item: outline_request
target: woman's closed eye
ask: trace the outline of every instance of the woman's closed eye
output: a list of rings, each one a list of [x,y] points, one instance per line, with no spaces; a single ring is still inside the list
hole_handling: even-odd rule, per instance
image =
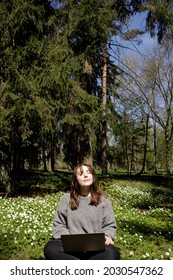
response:
[[[84,172],[83,171],[77,173],[78,176],[82,176]],[[86,174],[91,174],[91,172],[92,171],[89,170],[85,171]]]

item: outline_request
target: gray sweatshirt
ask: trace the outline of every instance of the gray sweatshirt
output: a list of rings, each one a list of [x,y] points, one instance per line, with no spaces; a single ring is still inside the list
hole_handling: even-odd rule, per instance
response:
[[[55,214],[53,225],[52,234],[53,232],[53,237],[57,239],[62,237],[60,235],[68,234],[91,233],[97,233],[102,232],[113,239],[115,238],[116,228],[116,223],[112,206],[108,198],[103,196],[100,204],[96,206],[90,204],[90,197],[86,197],[80,196],[80,200],[78,209],[72,210],[69,205],[70,198],[70,194],[66,193],[61,199]]]

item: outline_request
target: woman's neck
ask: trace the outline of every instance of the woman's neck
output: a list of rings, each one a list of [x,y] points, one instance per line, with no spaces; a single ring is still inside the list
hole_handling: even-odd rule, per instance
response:
[[[90,191],[90,187],[86,187],[84,188],[80,188],[80,195],[83,196],[90,196],[91,195]]]

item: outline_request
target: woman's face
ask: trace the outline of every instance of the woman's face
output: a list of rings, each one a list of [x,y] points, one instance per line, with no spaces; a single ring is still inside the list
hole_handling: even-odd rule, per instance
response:
[[[82,187],[88,187],[92,185],[93,183],[93,176],[91,172],[87,166],[83,165],[77,169],[77,175],[76,173],[78,184]]]

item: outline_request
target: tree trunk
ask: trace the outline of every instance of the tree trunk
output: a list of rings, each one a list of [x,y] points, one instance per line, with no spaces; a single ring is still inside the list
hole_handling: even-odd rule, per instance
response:
[[[157,168],[157,131],[156,127],[157,129],[156,123],[155,114],[153,114],[153,123],[154,141],[153,139],[154,145],[154,172],[157,176],[158,173]],[[156,85],[155,82],[152,90],[153,104],[153,106],[152,104],[154,112],[156,112],[156,107],[155,102],[156,102],[155,98],[156,100],[155,93],[155,87]]]
[[[13,186],[12,181],[10,177],[10,171],[9,167],[5,165],[1,165],[0,168],[0,185],[3,191],[7,194],[12,193],[14,190],[12,186]]]
[[[145,171],[146,161],[147,150],[148,140],[149,120],[150,114],[147,114],[147,117],[145,127],[145,138],[144,149],[143,162],[141,170],[137,175],[140,175]]]
[[[106,47],[104,48],[103,59],[104,62],[103,67],[102,84],[102,125],[101,150],[102,155],[101,158],[102,162],[101,166],[102,170],[102,175],[107,174],[107,154],[106,150],[107,142],[107,126],[106,115],[107,97],[107,88],[106,90],[107,83],[106,85],[107,79],[107,68]]]
[[[169,134],[168,129],[165,129],[165,158],[166,170],[167,174],[170,174],[171,173],[170,160],[170,147]]]
[[[132,137],[131,144],[131,157],[130,164],[130,168],[129,172],[131,176],[132,172],[136,170],[135,163],[135,148],[134,147],[135,143],[134,145],[135,138],[134,134]]]
[[[154,134],[154,172],[157,176],[158,173],[157,168],[157,136],[156,123],[154,119],[154,128],[153,126]]]
[[[85,156],[84,158],[84,162],[86,162],[92,166],[93,164],[93,158],[92,145],[91,136],[89,133],[87,138],[88,148],[88,152]]]
[[[51,161],[51,171],[54,172],[55,170],[55,138],[54,133],[52,133],[51,144],[51,149],[50,153]]]
[[[91,165],[93,164],[92,150],[91,135],[88,133],[87,133],[84,138],[83,135],[82,131],[79,131],[78,135],[77,144],[77,164],[79,164],[83,162],[87,163]],[[82,134],[82,135],[80,138],[80,134]]]
[[[46,152],[43,146],[42,150],[43,160],[43,169],[46,173],[48,171],[47,166],[47,159]]]

